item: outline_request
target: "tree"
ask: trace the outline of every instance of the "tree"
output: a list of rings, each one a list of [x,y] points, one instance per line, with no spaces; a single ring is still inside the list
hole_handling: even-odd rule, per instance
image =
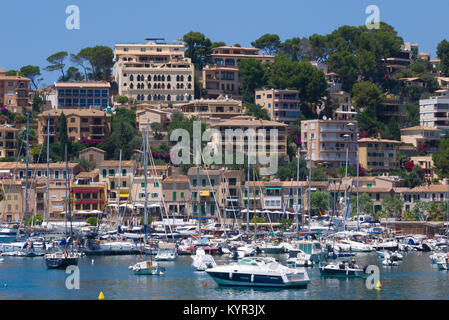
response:
[[[417,126],[420,124],[419,107],[417,104],[413,103],[405,103],[403,107],[404,108],[404,112],[406,116],[406,119],[408,126],[412,127],[413,126]]]
[[[383,99],[382,93],[376,85],[370,82],[359,82],[354,85],[352,89],[352,99],[357,109],[358,113],[356,117],[359,123],[359,132],[367,131],[368,135],[372,135],[376,133],[382,125],[377,121],[377,115],[379,111],[381,103]]]
[[[38,87],[39,82],[43,80],[43,78],[38,78],[42,75],[41,74],[39,66],[38,66],[26,65],[28,66],[24,66],[20,69],[20,73],[25,77],[29,78],[31,81],[31,82],[37,91]]]
[[[201,70],[206,64],[212,48],[212,43],[210,39],[205,37],[205,35],[199,32],[191,31],[183,36],[183,40],[185,44],[185,55],[190,58],[192,62],[197,70]]]
[[[446,136],[440,140],[438,151],[432,155],[433,163],[434,161],[435,171],[440,179],[447,178],[449,177],[449,136]]]
[[[43,221],[43,220],[42,216],[35,216],[28,218],[28,222],[27,223],[29,226],[34,225],[41,225]]]
[[[389,124],[386,128],[385,133],[385,138],[387,139],[401,141],[401,138],[400,127],[398,123],[393,116],[390,120]]]
[[[161,123],[157,122],[154,122],[150,124],[151,129],[154,133],[155,137],[160,138],[158,137],[163,136],[159,133],[163,130],[163,127]]]
[[[98,220],[96,217],[90,217],[86,219],[86,223],[87,223],[92,226],[97,226]]]
[[[199,78],[195,77],[194,78],[194,98],[196,99],[200,99],[206,96],[208,91],[208,90],[203,87],[202,83]]]
[[[93,47],[88,47],[81,50],[77,55],[78,59],[84,59],[84,61],[88,61],[90,65],[90,69],[92,74],[91,79],[98,80],[109,81],[111,77],[111,69],[114,63],[114,54],[111,48],[106,46],[97,46]]]
[[[88,161],[86,158],[82,157],[80,158],[79,158],[78,162],[81,168],[84,172],[89,172],[96,168],[96,163],[94,162]]]
[[[320,191],[316,191],[311,193],[311,208],[312,212],[316,213],[323,212],[325,211],[328,205],[328,193],[326,192]]]
[[[359,201],[358,199],[359,205],[359,214],[371,214],[373,211],[373,204],[374,204],[370,197],[367,193],[363,193],[359,194]],[[355,196],[351,196],[352,217],[353,215],[354,217],[357,213],[357,197]]]
[[[267,78],[266,69],[259,61],[254,58],[243,58],[238,62],[239,72],[240,77],[243,81],[242,88],[242,94],[244,102],[254,103],[254,98],[255,90],[267,84]]]
[[[279,49],[280,41],[280,39],[278,35],[274,34],[265,34],[256,40],[252,42],[251,43],[252,46],[256,48],[262,49],[266,54],[271,55],[275,55]]]
[[[42,96],[36,94],[33,98],[32,105],[32,110],[36,112],[38,112],[40,111],[40,107],[45,104],[44,98],[43,100]]]
[[[413,188],[420,185],[424,182],[424,174],[420,166],[416,165],[415,165],[412,170],[408,173],[403,172],[405,173],[401,176],[403,177],[405,186],[409,188]]]
[[[128,103],[129,100],[127,96],[124,96],[120,95],[116,97],[118,98],[116,99],[119,104],[124,104]]]
[[[399,195],[386,195],[386,196],[382,201],[382,207],[389,217],[397,217],[398,215],[402,210],[404,202],[400,197]]]
[[[416,217],[421,221],[427,221],[428,217],[429,217],[428,208],[428,203],[420,200],[417,200],[412,211],[415,217]]]
[[[444,39],[438,44],[436,53],[437,55],[440,59],[440,70],[444,76],[449,76],[449,43],[448,41]]]
[[[44,68],[44,70],[52,72],[53,71],[60,71],[64,80],[65,76],[64,70],[65,66],[65,59],[67,58],[68,54],[65,50],[60,52],[56,53],[48,57],[47,60],[50,64],[50,65]]]
[[[80,66],[83,70],[85,79],[89,79],[89,71],[91,71],[91,69],[87,66],[88,62],[85,58],[78,54],[71,54],[70,57],[71,61],[76,65]]]
[[[255,117],[256,117],[256,119],[266,120],[270,120],[267,109],[261,107],[261,106],[250,103],[247,103],[243,106],[245,106],[247,115],[251,115]]]
[[[59,81],[64,82],[78,82],[82,80],[84,78],[76,67],[71,66],[67,69],[65,77],[61,77],[60,76]]]

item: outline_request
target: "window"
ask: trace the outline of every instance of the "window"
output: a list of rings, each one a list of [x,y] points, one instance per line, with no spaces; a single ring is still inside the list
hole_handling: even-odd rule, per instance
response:
[[[193,186],[197,186],[197,180],[195,179],[193,179]]]
[[[115,174],[115,170],[113,169],[109,169],[109,176],[114,176]]]
[[[173,201],[176,201],[176,192],[173,192]]]
[[[103,178],[106,178],[107,172],[107,170],[105,169],[102,170]]]
[[[127,170],[126,169],[122,169],[122,176],[126,176],[127,174]]]
[[[184,192],[181,192],[180,194],[180,198],[183,199],[184,197]]]

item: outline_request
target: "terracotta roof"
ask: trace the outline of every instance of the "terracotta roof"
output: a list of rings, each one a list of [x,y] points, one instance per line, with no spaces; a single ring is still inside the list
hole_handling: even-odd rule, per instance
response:
[[[164,179],[163,182],[186,182],[186,184],[189,180],[188,176],[184,175],[179,175],[181,176],[170,176]]]
[[[414,131],[418,130],[431,131],[441,131],[438,129],[425,126],[415,126],[413,127],[405,128],[400,130],[401,132]]]
[[[403,143],[401,141],[393,140],[384,139],[370,138],[363,138],[358,140],[358,143],[363,142],[369,142],[386,143],[392,143],[399,144]]]
[[[52,117],[59,116],[60,116],[63,111],[66,116],[96,116],[111,117],[111,114],[109,114],[103,111],[95,109],[53,109],[55,110],[46,111],[42,113],[38,116],[40,118],[45,117],[43,118],[47,118],[49,113]]]
[[[117,167],[118,169],[120,161],[118,160],[106,160],[102,162],[100,166],[103,167]],[[137,163],[133,160],[125,160],[127,161],[122,161],[121,164],[122,167],[135,167]]]
[[[14,170],[15,168],[20,169],[24,169],[26,168],[26,164],[24,163],[8,162],[0,162],[0,169],[7,169]],[[40,169],[46,169],[47,165],[46,163],[42,163],[36,164],[32,163],[30,164],[29,165],[29,170]],[[50,169],[65,168],[66,166],[67,165],[63,162],[59,163],[50,163],[49,165]],[[76,167],[80,165],[77,163],[68,163],[68,167],[70,168],[74,168]]]
[[[449,190],[449,185],[443,185],[431,184],[433,185],[423,186],[418,186],[414,188],[410,189],[406,188],[395,188],[396,193],[397,192],[420,193],[447,193]]]
[[[226,126],[233,127],[268,127],[272,126],[279,127],[285,127],[289,126],[287,124],[274,121],[264,120],[245,120],[235,119],[236,117],[234,119],[228,120],[222,121],[211,125],[211,127],[222,127]]]
[[[85,153],[90,151],[94,151],[102,153],[106,153],[107,152],[103,150],[95,147],[90,147],[86,148],[80,151],[80,153]]]
[[[81,172],[74,178],[94,178],[98,176],[99,174],[100,173],[96,170],[97,171],[85,172]]]
[[[106,82],[72,82],[68,83],[64,82],[55,82],[55,87],[58,88],[91,88],[89,87],[96,88],[111,88],[110,83]]]

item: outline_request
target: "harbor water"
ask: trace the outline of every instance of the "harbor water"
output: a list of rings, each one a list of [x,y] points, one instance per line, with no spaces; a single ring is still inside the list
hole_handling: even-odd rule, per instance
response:
[[[406,300],[410,299],[439,300],[449,298],[449,273],[438,269],[435,265],[431,265],[429,257],[431,253],[423,252],[404,253],[404,259],[399,266],[389,267],[382,266],[381,262],[375,253],[358,253],[356,257],[358,265],[377,265],[380,269],[381,290],[368,290],[364,278],[330,278],[322,277],[317,267],[307,268],[311,281],[307,289],[279,289],[220,287],[204,272],[195,272],[191,266],[192,259],[188,256],[179,256],[175,262],[158,262],[167,269],[163,276],[137,276],[127,267],[139,261],[140,256],[86,256],[81,258],[78,265],[80,272],[80,289],[67,290],[65,282],[70,275],[63,270],[47,270],[43,257],[27,258],[23,257],[5,257],[0,266],[0,299],[5,300],[10,299],[75,300],[96,299],[101,291],[107,299],[184,300],[237,300],[241,299],[250,300],[318,300],[342,300],[389,300],[393,299]],[[217,264],[230,263],[229,259],[223,256],[215,257]],[[272,255],[284,264],[288,255]],[[143,259],[149,259],[148,255]]]

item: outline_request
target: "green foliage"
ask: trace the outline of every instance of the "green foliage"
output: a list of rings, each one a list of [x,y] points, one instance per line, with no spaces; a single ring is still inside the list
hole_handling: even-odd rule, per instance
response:
[[[316,213],[323,212],[327,209],[328,203],[328,194],[327,192],[319,191],[315,191],[311,193],[311,206],[312,212]]]
[[[254,58],[242,58],[238,63],[239,71],[239,75],[243,82],[242,86],[242,90],[243,102],[254,103],[254,94],[256,89],[261,87],[267,84],[268,75],[267,74],[267,70],[262,63]]]
[[[295,156],[290,163],[286,163],[280,159],[279,164],[279,168],[276,175],[282,181],[297,180],[297,159]],[[306,160],[302,156],[299,159],[299,180],[304,182],[308,176],[308,172]]]
[[[400,127],[398,123],[393,116],[390,120],[389,125],[386,127],[385,132],[385,138],[387,139],[401,141],[401,138]]]
[[[26,65],[28,66],[23,66],[20,70],[20,74],[21,74],[25,77],[29,78],[37,91],[38,87],[38,83],[43,79],[38,77],[42,75],[41,74],[39,66],[38,66]]]
[[[292,225],[292,220],[288,219],[284,219],[280,221],[282,222],[281,223],[280,227],[282,230],[286,230],[290,228]]]
[[[206,64],[212,48],[212,43],[210,39],[205,37],[205,35],[199,32],[191,31],[183,36],[183,40],[185,44],[186,52],[185,50],[185,55],[190,58],[192,62],[197,70],[201,70]]]
[[[153,218],[152,216],[148,216],[148,223],[152,224],[151,223],[153,222]],[[143,227],[144,223],[144,217],[141,217],[140,221],[140,225],[142,225]]]
[[[359,214],[372,214],[373,210],[373,202],[370,197],[367,193],[363,193],[359,194]],[[358,215],[357,214],[357,198],[354,194],[351,197],[352,216]]]
[[[34,216],[30,218],[28,218],[28,222],[27,223],[29,226],[34,225],[41,225],[43,221],[43,218],[40,216]]]
[[[424,183],[424,174],[420,166],[416,165],[415,165],[412,171],[408,173],[404,170],[402,170],[402,174],[401,175],[404,180],[404,183],[406,187],[411,188],[421,185]]]
[[[200,99],[206,96],[208,91],[208,90],[203,87],[202,83],[199,78],[195,77],[194,78],[194,98],[196,99]]]
[[[449,43],[448,41],[444,39],[438,44],[436,53],[437,55],[440,59],[440,70],[444,76],[449,76]]]
[[[118,96],[117,97],[117,102],[120,104],[127,104],[129,100],[130,99],[126,96],[122,96],[120,95]]]
[[[256,119],[266,120],[270,120],[267,109],[263,108],[258,105],[257,105],[250,103],[245,103],[244,105],[246,109],[246,114],[249,115],[256,117]]]
[[[48,57],[47,61],[51,64],[44,68],[44,70],[52,72],[53,71],[60,71],[62,75],[62,78],[65,78],[64,67],[65,69],[65,61],[68,55],[69,54],[65,51],[61,51],[61,52],[56,53]]]
[[[86,219],[86,223],[87,223],[92,226],[97,226],[98,220],[96,217],[89,217]]]
[[[399,195],[387,195],[383,198],[382,202],[382,206],[383,210],[387,213],[388,217],[397,217],[401,211],[403,206],[404,202],[400,197]]]
[[[256,40],[252,42],[251,43],[252,46],[256,48],[262,49],[266,54],[271,55],[275,55],[279,49],[280,41],[280,39],[278,35],[274,34],[265,34]]]
[[[299,90],[299,94],[303,102],[318,102],[326,93],[328,85],[324,73],[307,62],[299,62],[290,60],[282,56],[277,56],[274,64],[270,69],[268,85],[273,88],[282,89],[294,89]]]
[[[435,171],[436,173],[440,179],[447,178],[449,177],[449,136],[446,136],[440,140],[438,151],[432,155],[433,163],[434,161]]]
[[[278,54],[284,55],[284,56],[293,61],[312,60],[311,53],[312,47],[309,40],[306,38],[302,38],[296,37],[294,38],[285,40],[284,42],[279,45],[279,50]]]
[[[355,106],[356,106],[358,113],[356,117],[358,121],[358,126],[360,132],[366,131],[370,137],[383,128],[377,117],[383,98],[382,94],[378,87],[374,84],[370,82],[364,82],[360,82],[355,84],[352,89],[352,98]]]
[[[96,46],[94,47],[88,47],[83,49],[75,56],[81,64],[84,69],[85,74],[87,74],[87,67],[84,66],[88,63],[89,64],[91,73],[89,75],[89,79],[98,80],[109,81],[111,77],[111,69],[113,65],[114,54],[112,48],[105,46]]]
[[[96,164],[95,162],[91,162],[86,159],[87,158],[82,157],[78,159],[78,162],[81,167],[82,171],[87,172],[94,170],[96,166]]]
[[[265,219],[262,217],[253,217],[250,222],[253,223],[265,223]]]
[[[406,103],[403,105],[405,116],[406,114],[406,120],[407,126],[411,127],[414,126],[418,126],[420,123],[419,106],[415,103]]]

